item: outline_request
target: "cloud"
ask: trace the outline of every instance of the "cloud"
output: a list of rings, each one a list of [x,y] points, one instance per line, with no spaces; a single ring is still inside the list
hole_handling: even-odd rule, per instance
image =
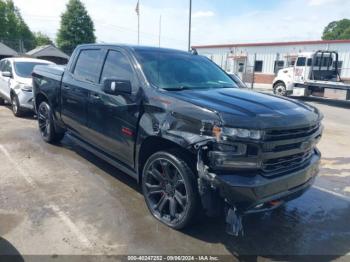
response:
[[[330,4],[332,4],[339,1],[337,0],[310,0],[309,2],[309,6],[320,6]]]
[[[215,13],[211,11],[196,11],[198,12],[194,12],[192,15],[193,18],[200,18],[207,17],[211,17],[215,16]]]
[[[324,28],[329,22],[341,19],[348,16],[348,10],[350,10],[350,1],[338,0],[280,0],[273,8],[262,9],[255,5],[251,5],[245,12],[225,12],[224,8],[229,7],[217,4],[214,10],[212,6],[204,6],[205,2],[210,0],[197,0],[197,5],[202,4],[202,10],[194,9],[192,25],[192,45],[255,42],[313,40],[320,39]],[[160,1],[146,0],[141,2],[140,10],[141,44],[145,45],[158,46],[159,36],[159,21],[161,15],[161,46],[186,50],[188,38],[188,8],[187,1],[180,1],[166,0]],[[137,16],[135,12],[135,0],[82,0],[85,5],[95,24],[96,34],[98,42],[121,43],[137,44]],[[68,0],[53,1],[41,0],[14,0],[15,4],[19,7],[25,20],[32,30],[45,32],[54,39],[59,26],[60,15],[65,9],[65,5]],[[333,4],[337,1],[342,4]],[[232,3],[232,9],[236,4]]]

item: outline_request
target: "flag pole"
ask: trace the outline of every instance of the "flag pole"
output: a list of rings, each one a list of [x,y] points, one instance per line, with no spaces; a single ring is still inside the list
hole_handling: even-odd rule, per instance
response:
[[[136,11],[138,18],[138,45],[140,45],[140,1],[138,0],[137,3],[135,11]]]
[[[192,18],[191,20],[192,16],[192,0],[189,0],[189,24],[188,39],[188,51],[191,51],[191,22]]]
[[[139,10],[138,17],[138,45],[140,45],[140,12]],[[138,2],[139,4],[139,1]],[[140,6],[139,7],[140,9]]]

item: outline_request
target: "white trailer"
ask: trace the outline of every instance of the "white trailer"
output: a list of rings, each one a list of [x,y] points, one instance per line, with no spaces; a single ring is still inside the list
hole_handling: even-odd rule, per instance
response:
[[[314,52],[307,52],[299,53],[296,61],[293,67],[286,68],[279,70],[277,76],[273,81],[273,90],[275,94],[285,96],[291,95],[296,96],[315,96],[343,100],[350,100],[350,85],[344,83],[340,77],[339,70],[338,53],[334,51],[321,51]]]

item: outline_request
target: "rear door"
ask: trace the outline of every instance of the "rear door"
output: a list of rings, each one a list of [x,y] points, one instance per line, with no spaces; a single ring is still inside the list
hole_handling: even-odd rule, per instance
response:
[[[117,159],[130,167],[133,167],[134,161],[134,145],[136,137],[139,114],[141,92],[139,92],[139,85],[136,73],[129,58],[128,54],[121,49],[116,48],[107,50],[107,54],[105,60],[100,79],[100,86],[95,89],[90,95],[88,111],[88,125],[94,135],[93,138],[93,144],[96,145],[111,156]],[[123,94],[113,95],[107,94],[102,91],[103,84],[105,79],[130,80],[132,87],[132,94]]]
[[[87,116],[89,99],[91,90],[95,90],[99,84],[99,79],[103,61],[104,51],[102,48],[92,48],[90,49],[82,49],[77,56],[76,63],[65,73],[62,81],[61,98],[61,111],[62,119],[67,126],[81,137],[86,139],[90,136],[87,127]]]

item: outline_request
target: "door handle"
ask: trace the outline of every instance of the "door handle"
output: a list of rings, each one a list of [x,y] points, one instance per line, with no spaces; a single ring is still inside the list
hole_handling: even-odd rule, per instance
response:
[[[72,89],[67,85],[65,85],[64,84],[63,89],[68,91],[68,90]]]
[[[90,96],[91,98],[96,100],[100,99],[100,96],[97,94],[91,94]]]

